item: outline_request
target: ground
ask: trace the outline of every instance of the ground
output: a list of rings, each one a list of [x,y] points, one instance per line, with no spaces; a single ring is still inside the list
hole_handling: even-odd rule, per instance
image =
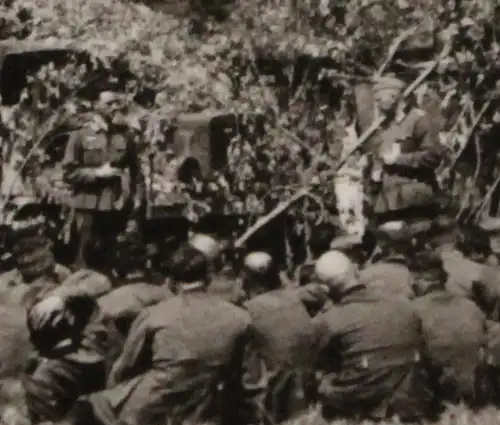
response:
[[[0,425],[30,425],[24,412],[24,408],[22,398],[21,384],[19,380],[9,380],[2,383],[0,389],[0,403],[2,404],[0,420]],[[500,421],[500,410],[491,406],[479,412],[473,412],[462,406],[450,406],[440,420],[436,425],[497,425]],[[286,425],[326,425],[320,416],[317,408],[311,408],[311,411],[290,422]],[[354,425],[349,421],[343,420],[334,422],[330,425]],[[387,421],[378,425],[387,425],[399,423],[396,421]],[[370,421],[365,421],[363,425],[369,425]]]

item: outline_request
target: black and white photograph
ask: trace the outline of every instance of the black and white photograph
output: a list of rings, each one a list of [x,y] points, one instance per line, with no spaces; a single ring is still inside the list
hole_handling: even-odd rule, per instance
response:
[[[497,425],[500,421],[500,3],[495,0],[0,0],[0,425]]]

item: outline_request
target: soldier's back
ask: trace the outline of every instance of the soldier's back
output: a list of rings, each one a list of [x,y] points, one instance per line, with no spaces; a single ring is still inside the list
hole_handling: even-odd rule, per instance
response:
[[[470,298],[473,296],[472,291],[473,282],[478,280],[480,277],[484,266],[465,257],[459,251],[449,251],[451,252],[442,253],[441,257],[443,261],[444,270],[448,273],[448,280],[446,284],[447,289],[450,293]]]
[[[428,414],[430,410],[430,398],[426,382],[420,372],[419,355],[422,339],[420,328],[420,320],[410,301],[397,298],[381,300],[369,295],[369,290],[347,295],[341,305],[335,306],[315,319],[321,349],[322,368],[327,374],[323,379],[320,390],[329,414],[338,415],[350,415],[382,419],[394,414],[406,419],[414,419]],[[334,341],[339,351],[331,351],[330,345]],[[393,388],[388,393],[386,388]]]
[[[245,305],[250,314],[255,334],[256,348],[259,355],[264,359],[266,366],[266,372],[270,375],[264,407],[270,418],[276,423],[291,419],[307,409],[310,397],[313,380],[313,370],[316,357],[316,348],[314,330],[310,316],[298,294],[290,288],[277,290],[262,294],[248,301]]]
[[[382,299],[395,297],[399,297],[403,299],[409,299],[413,297],[412,280],[412,276],[410,271],[406,265],[393,261],[381,261],[370,265],[361,270],[359,277],[360,282],[368,287],[371,294]]]
[[[443,291],[437,291],[414,300],[414,304],[422,320],[422,326],[428,343],[437,348],[441,347],[446,348],[447,346],[464,347],[472,345],[480,346],[484,341],[485,324],[486,318],[484,314],[474,302],[463,297],[453,295]]]
[[[412,355],[412,350],[417,347],[420,341],[420,321],[410,301],[395,298],[381,300],[371,295],[371,290],[367,289],[368,296],[364,299],[354,299],[344,302],[341,306],[335,307],[325,314],[325,320],[337,329],[345,338],[345,346],[347,350],[357,354],[373,352],[375,355],[377,350],[393,352],[395,359],[399,354],[399,348],[408,347]]]
[[[250,324],[250,317],[244,310],[217,297],[202,293],[179,295],[148,308],[148,323],[151,328],[156,330],[154,338],[155,351],[153,355],[153,362],[161,362],[170,358],[165,359],[164,355],[171,356],[173,349],[185,359],[196,360],[201,365],[208,363],[220,365],[229,360],[239,339],[245,335]]]
[[[439,382],[445,397],[451,401],[465,400],[471,402],[480,399],[481,395],[476,392],[477,373],[482,365],[483,359],[483,350],[486,343],[486,316],[474,302],[464,297],[451,294],[444,291],[435,291],[413,301],[422,321],[422,329],[429,357],[433,368],[439,372]]]
[[[310,316],[297,292],[291,289],[281,289],[259,295],[246,303],[245,307],[249,313],[259,339],[259,345],[270,362],[307,366],[311,361],[312,357],[313,335],[313,328]]]

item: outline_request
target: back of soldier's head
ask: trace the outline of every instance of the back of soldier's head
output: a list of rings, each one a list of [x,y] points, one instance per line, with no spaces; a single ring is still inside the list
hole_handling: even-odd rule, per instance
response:
[[[243,264],[243,277],[245,286],[249,289],[253,289],[252,286],[258,287],[262,290],[266,289],[269,290],[277,289],[281,284],[279,277],[279,273],[275,261],[269,253],[261,251],[250,252],[244,259]]]
[[[355,263],[344,253],[334,250],[332,250],[325,253],[318,258],[315,264],[315,276],[319,282],[328,285],[332,292],[340,295],[348,288],[357,283],[356,281],[358,269]]]
[[[456,245],[456,249],[462,253],[466,257],[474,261],[482,263],[486,261],[486,259],[492,254],[488,232],[478,226],[470,224],[463,228],[458,238]]]
[[[186,244],[176,251],[172,257],[168,268],[169,274],[175,285],[180,285],[188,283],[203,282],[208,285],[208,270],[209,272],[208,262],[206,256],[190,245]]]

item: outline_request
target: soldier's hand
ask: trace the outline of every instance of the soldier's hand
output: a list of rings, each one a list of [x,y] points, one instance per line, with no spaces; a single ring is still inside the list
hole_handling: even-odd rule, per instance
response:
[[[108,162],[100,167],[96,170],[96,175],[99,177],[111,177],[119,175],[120,171],[120,170],[115,167],[112,167]]]
[[[389,149],[383,152],[382,151],[381,157],[383,161],[386,165],[391,165],[395,163],[400,156],[401,154],[401,148],[399,144],[397,143],[393,143]]]

